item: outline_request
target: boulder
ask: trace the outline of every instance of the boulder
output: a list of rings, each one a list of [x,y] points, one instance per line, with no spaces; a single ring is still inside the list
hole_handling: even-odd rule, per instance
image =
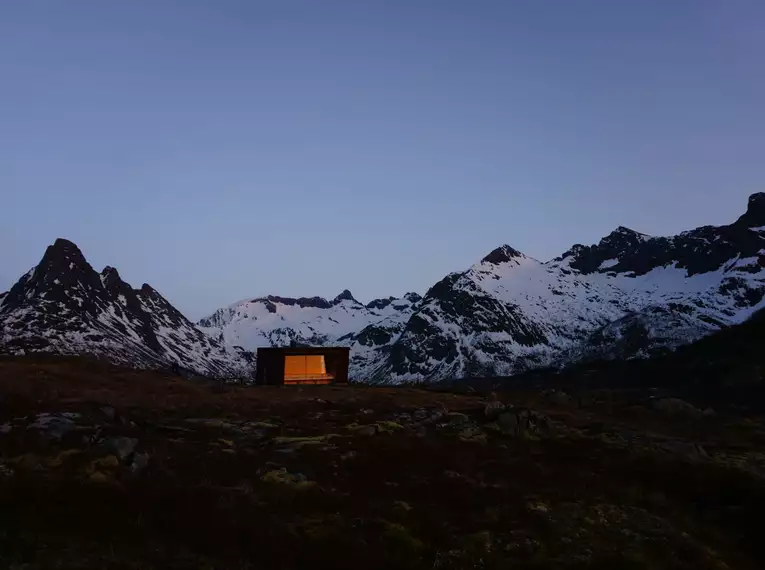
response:
[[[672,416],[700,417],[702,415],[702,411],[691,404],[690,403],[678,398],[662,398],[654,401],[651,407],[655,410]]]
[[[485,406],[484,410],[484,414],[487,420],[492,421],[497,419],[506,409],[505,405],[498,401],[489,401]]]

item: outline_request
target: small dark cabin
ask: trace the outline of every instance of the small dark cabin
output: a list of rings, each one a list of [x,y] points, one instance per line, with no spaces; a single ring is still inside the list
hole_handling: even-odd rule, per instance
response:
[[[270,347],[257,349],[256,378],[256,385],[282,385],[348,383],[349,347]]]

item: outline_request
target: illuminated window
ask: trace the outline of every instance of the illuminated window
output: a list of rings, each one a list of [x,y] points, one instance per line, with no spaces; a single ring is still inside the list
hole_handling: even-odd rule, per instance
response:
[[[285,357],[285,368],[284,383],[328,383],[335,377],[327,372],[324,355],[290,355]]]

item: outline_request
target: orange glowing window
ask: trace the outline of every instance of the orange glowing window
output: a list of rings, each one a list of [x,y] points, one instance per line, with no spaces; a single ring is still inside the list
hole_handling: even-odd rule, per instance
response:
[[[324,355],[290,355],[285,357],[285,370],[284,379],[285,383],[327,383],[333,379],[332,375],[327,373],[325,359]]]

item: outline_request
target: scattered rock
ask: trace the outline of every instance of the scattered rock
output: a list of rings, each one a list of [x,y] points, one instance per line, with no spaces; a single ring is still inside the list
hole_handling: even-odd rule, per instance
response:
[[[7,434],[11,432],[12,428],[11,424],[7,423],[5,424],[0,425],[0,434]]]
[[[464,441],[482,442],[486,441],[487,437],[486,433],[482,430],[476,427],[468,428],[462,430],[458,435],[459,438]]]
[[[221,444],[226,446],[230,448],[234,447],[234,443],[232,440],[221,438],[220,437],[217,441]]]
[[[496,419],[505,411],[506,407],[504,404],[496,400],[491,400],[485,405],[484,412],[485,416],[487,420],[492,421]],[[497,397],[494,395],[495,399]]]
[[[408,512],[412,510],[412,507],[407,502],[399,500],[393,502],[393,509],[402,512]]]
[[[552,424],[550,419],[542,414],[529,409],[523,408],[505,412],[498,417],[496,423],[497,429],[501,432],[507,435],[513,435],[519,437],[536,437],[542,435],[548,435],[552,430]]]
[[[413,418],[418,421],[421,421],[427,419],[430,415],[430,414],[427,409],[420,408],[413,413]]]
[[[56,439],[60,439],[66,434],[75,429],[75,424],[72,419],[80,416],[77,414],[60,414],[58,415],[46,413],[41,413],[33,423],[28,426],[29,429],[39,429],[45,432],[50,437]]]

